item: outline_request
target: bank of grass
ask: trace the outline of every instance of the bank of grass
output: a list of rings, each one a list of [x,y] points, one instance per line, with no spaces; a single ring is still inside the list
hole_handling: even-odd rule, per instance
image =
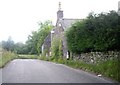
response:
[[[14,53],[6,51],[3,51],[2,54],[2,56],[0,56],[0,68],[5,66],[8,62],[14,59],[37,59],[49,61],[53,61],[52,62],[64,64],[74,68],[81,69],[89,72],[93,72],[97,74],[100,74],[106,77],[108,77],[114,80],[118,80],[116,81],[120,82],[120,66],[119,68],[120,64],[120,60],[119,59],[115,59],[102,62],[95,64],[88,64],[84,62],[80,61],[71,60],[61,59],[63,58],[56,59],[53,57],[47,57],[47,58],[42,56],[42,57],[35,55],[18,55]]]
[[[4,67],[6,64],[14,59],[38,59],[38,56],[36,55],[19,55],[12,52],[3,50],[3,51],[0,52],[0,68]]]
[[[18,55],[18,59],[38,59],[38,56],[36,55],[30,55],[24,54],[22,55]]]
[[[116,59],[114,60],[110,60],[102,62],[95,64],[88,64],[84,62],[80,61],[67,61],[67,63],[65,63],[66,65],[76,68],[82,69],[89,72],[93,72],[97,74],[100,74],[106,77],[108,77],[112,79],[116,80],[120,82],[120,66],[119,68],[120,64],[119,65],[120,62],[120,61],[119,61]]]
[[[9,51],[2,51],[0,54],[0,68],[4,67],[8,62],[12,60],[17,58],[17,54],[14,53]]]
[[[119,82],[120,82],[120,66],[119,68],[120,64],[120,60],[116,59],[106,61],[95,64],[88,64],[84,62],[79,60],[80,61],[70,60],[66,60],[61,58],[57,59],[56,59],[52,57],[48,58],[42,57],[38,58],[42,60],[52,61],[52,62],[64,64],[73,68],[81,69],[87,71],[88,72],[92,72],[98,75],[99,74],[103,75],[102,76],[110,78]]]

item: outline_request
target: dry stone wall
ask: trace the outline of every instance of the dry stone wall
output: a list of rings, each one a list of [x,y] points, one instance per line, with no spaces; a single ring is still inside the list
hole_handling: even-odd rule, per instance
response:
[[[92,52],[88,53],[74,54],[72,55],[74,60],[78,60],[83,61],[87,63],[99,63],[99,62],[113,59],[120,59],[120,52],[109,51],[107,52]]]

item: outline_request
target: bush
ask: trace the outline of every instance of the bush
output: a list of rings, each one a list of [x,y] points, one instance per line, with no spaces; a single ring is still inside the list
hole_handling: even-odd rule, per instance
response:
[[[67,42],[68,44],[68,49],[74,53],[80,54],[82,52],[101,51],[105,51],[118,50],[119,52],[120,48],[120,44],[119,46],[120,41],[119,36],[120,38],[120,23],[118,23],[120,20],[120,15],[119,17],[115,11],[110,11],[110,13],[93,14],[92,13],[85,19],[81,21],[77,22],[70,27],[69,30],[66,31]]]
[[[55,36],[54,37],[52,41],[52,44],[51,49],[52,53],[51,51],[52,56],[56,61],[63,56],[62,52],[63,54],[62,49],[62,42],[61,38],[59,38]]]
[[[64,58],[59,58],[58,61],[58,63],[64,64],[66,62],[62,59]]]

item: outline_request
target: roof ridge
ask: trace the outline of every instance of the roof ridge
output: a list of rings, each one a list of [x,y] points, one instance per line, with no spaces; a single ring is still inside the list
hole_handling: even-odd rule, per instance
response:
[[[81,20],[83,19],[75,18],[62,18],[62,20]]]

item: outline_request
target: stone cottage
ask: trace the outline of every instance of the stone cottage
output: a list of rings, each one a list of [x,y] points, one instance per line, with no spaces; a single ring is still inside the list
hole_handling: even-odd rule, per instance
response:
[[[64,34],[64,32],[68,29],[69,29],[70,26],[77,21],[80,21],[82,19],[71,19],[62,17],[65,15],[63,15],[63,11],[61,9],[61,4],[59,1],[59,7],[57,13],[57,18],[56,25],[55,26],[51,32],[46,38],[44,41],[42,48],[42,53],[44,53],[44,51],[49,50],[46,52],[46,56],[50,56],[51,55],[50,46],[51,48],[52,37],[57,36],[57,37],[61,37],[62,41],[62,46],[63,56],[67,58],[69,58],[69,51],[68,51],[66,38]]]

